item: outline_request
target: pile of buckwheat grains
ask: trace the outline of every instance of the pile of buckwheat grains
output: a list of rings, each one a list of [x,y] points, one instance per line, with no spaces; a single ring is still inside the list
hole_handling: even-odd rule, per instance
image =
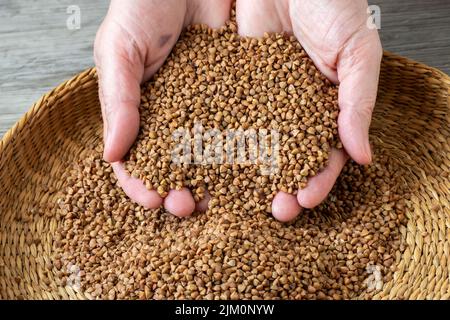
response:
[[[347,164],[328,198],[314,210],[304,210],[292,223],[279,223],[270,214],[270,203],[277,189],[293,193],[326,166],[330,148],[340,146],[337,136],[337,89],[314,66],[296,40],[282,35],[267,35],[262,40],[237,37],[235,24],[231,22],[224,28],[214,31],[204,26],[191,26],[184,32],[163,67],[142,90],[141,117],[141,131],[127,158],[126,167],[130,174],[143,180],[149,189],[156,189],[163,197],[169,189],[185,186],[191,189],[196,200],[201,199],[207,189],[211,196],[208,210],[183,219],[170,215],[162,209],[150,210],[131,202],[120,188],[109,164],[102,161],[102,146],[91,146],[91,154],[78,162],[64,176],[65,188],[61,191],[55,213],[61,224],[53,242],[56,253],[54,264],[63,283],[68,285],[75,270],[79,270],[80,291],[92,298],[123,299],[340,299],[369,296],[380,284],[389,280],[395,268],[396,255],[404,249],[400,241],[400,227],[405,219],[405,201],[409,192],[401,181],[402,171],[374,139],[374,163],[368,166],[360,166],[352,162]],[[261,164],[173,164],[170,151],[176,147],[170,136],[178,128],[192,129],[197,120],[206,129],[216,128],[221,132],[231,129],[274,129],[280,133],[279,172],[271,175],[261,174]]]
[[[68,172],[65,178],[67,185],[58,203],[57,216],[62,222],[54,243],[57,253],[54,262],[59,272],[58,276],[65,281],[73,276],[73,267],[80,271],[81,291],[92,298],[123,299],[324,299],[354,298],[363,295],[369,297],[374,288],[390,279],[395,268],[396,255],[403,250],[399,229],[405,218],[405,202],[407,191],[401,181],[402,170],[375,144],[374,163],[368,166],[360,166],[351,162],[347,164],[326,201],[313,210],[307,210],[290,224],[278,222],[265,212],[257,211],[251,213],[232,204],[211,207],[206,213],[195,213],[192,217],[181,219],[157,209],[149,210],[132,203],[118,186],[111,167],[102,160],[102,152],[98,149]],[[251,194],[244,200],[253,201]]]
[[[185,186],[191,189],[196,200],[202,199],[206,189],[213,198],[228,193],[243,198],[237,191],[244,186],[247,192],[255,191],[264,193],[269,202],[277,190],[293,193],[306,185],[307,178],[313,176],[327,164],[330,148],[340,146],[337,137],[337,119],[338,113],[337,88],[320,73],[295,38],[277,34],[268,35],[260,39],[238,37],[235,23],[229,22],[226,27],[216,31],[201,25],[191,26],[178,41],[166,63],[142,91],[141,111],[141,131],[126,160],[126,168],[131,175],[144,181],[147,188],[157,190],[160,195],[165,196],[169,190]],[[259,165],[238,161],[236,148],[239,141],[238,131],[249,133],[249,128],[258,134],[267,129],[267,139],[255,142],[262,148],[265,140],[270,153],[272,129],[279,134],[279,149],[276,163],[278,174],[263,174],[270,164],[261,157]],[[181,141],[172,138],[173,132],[183,127],[190,135],[191,155],[191,165],[180,165],[173,162],[173,152]],[[210,129],[218,130],[221,134],[223,161],[215,160],[215,138],[203,133],[202,154],[194,155],[195,124],[201,125],[205,133]],[[256,148],[246,145],[244,157],[248,159]],[[234,133],[238,138],[226,141],[228,132]],[[227,146],[233,152],[231,157],[226,157]],[[208,157],[207,148],[211,149],[211,157]],[[203,156],[199,161],[198,155]]]

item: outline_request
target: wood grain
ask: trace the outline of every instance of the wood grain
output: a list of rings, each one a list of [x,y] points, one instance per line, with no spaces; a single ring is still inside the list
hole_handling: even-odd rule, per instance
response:
[[[43,0],[39,1],[19,0],[0,0],[0,137],[28,110],[28,108],[43,94],[77,73],[93,65],[92,48],[96,31],[106,13],[109,1],[103,0]],[[369,3],[379,5],[381,12],[381,37],[384,48],[441,69],[450,74],[450,0],[406,0],[402,1],[376,0]],[[81,12],[81,28],[77,30],[69,30],[66,25],[69,15],[66,11],[70,5],[79,5]]]

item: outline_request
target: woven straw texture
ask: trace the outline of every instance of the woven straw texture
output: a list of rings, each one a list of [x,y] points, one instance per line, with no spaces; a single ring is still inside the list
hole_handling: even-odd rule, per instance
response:
[[[78,75],[42,97],[16,125],[6,133],[0,144],[0,299],[83,299],[87,297],[81,292],[75,292],[70,286],[62,287],[52,264],[53,248],[52,242],[59,224],[46,208],[55,201],[55,195],[65,182],[60,178],[63,171],[93,146],[102,142],[102,126],[95,69],[90,69]],[[413,193],[407,208],[407,225],[401,228],[402,240],[406,247],[404,252],[396,257],[397,270],[390,282],[384,284],[382,288],[373,298],[380,299],[450,299],[450,88],[450,78],[442,72],[399,56],[386,52],[382,64],[377,105],[374,112],[371,133],[372,139],[377,139],[406,170],[402,181],[413,187]]]

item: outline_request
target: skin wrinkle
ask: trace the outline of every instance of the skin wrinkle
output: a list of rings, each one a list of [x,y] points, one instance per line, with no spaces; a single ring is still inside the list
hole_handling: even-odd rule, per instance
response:
[[[121,103],[127,103],[129,102],[135,104],[137,108],[140,98],[138,100],[136,97],[128,95],[122,96],[123,90],[117,92],[113,92],[109,94],[105,94],[103,90],[103,96],[107,102],[106,109],[111,109],[111,100],[116,100]],[[121,59],[129,63],[123,68],[127,68],[126,72],[122,73],[118,73],[114,83],[118,84],[118,88],[122,88],[126,87],[126,83],[130,83],[126,80],[128,79],[124,79],[124,74],[134,74],[134,70],[131,70],[133,64],[129,61],[134,58],[130,58],[128,54],[121,54],[119,50],[116,54]],[[142,79],[142,75],[137,77],[137,79]],[[102,81],[103,86],[105,81]]]
[[[138,53],[140,62],[144,63],[144,58],[141,53],[141,51],[145,51],[145,49],[139,47],[139,43],[143,43],[142,42],[136,41],[135,37],[133,36],[133,32],[131,31],[129,27],[127,27],[123,24],[122,19],[124,19],[122,15],[118,15],[118,16],[113,16],[111,23],[113,23],[117,25],[122,32],[126,35],[123,39],[126,39],[126,43],[127,43],[131,42],[132,48]],[[117,17],[121,17],[121,21],[117,19]],[[132,19],[128,19],[128,21],[132,21]],[[126,12],[127,16],[128,15],[130,13]]]
[[[369,34],[363,37],[358,37],[362,40],[357,39],[360,41],[367,41],[367,43],[359,43],[357,46],[353,43],[358,41],[356,41],[355,37],[349,38],[346,45],[338,55],[338,68],[342,69],[341,76],[342,74],[341,83],[347,76],[351,76],[354,71],[355,71],[355,67],[364,68],[363,64],[367,62],[360,57],[366,57],[366,49],[369,54],[371,50],[373,54],[373,52],[378,52],[377,60],[381,61],[382,56],[382,52],[381,45],[373,51],[373,42]],[[348,70],[348,72],[345,71]]]
[[[122,27],[122,29],[126,34],[129,38],[128,37],[129,41],[127,42],[128,46],[125,46],[126,50],[126,55],[121,56],[128,62],[128,65],[133,66],[137,64],[142,65],[144,64],[144,62],[140,47],[139,47],[138,43],[135,39],[127,30]],[[119,56],[121,51],[119,49]],[[137,55],[137,60],[135,56],[135,55]]]
[[[332,22],[329,24],[327,29],[322,37],[321,44],[329,43],[333,43],[333,39],[336,39],[336,34],[330,35],[332,32],[336,33],[336,30],[346,30],[350,29],[345,26],[347,22],[347,24],[354,25],[353,19],[358,18],[359,14],[358,10],[351,10],[354,12],[348,17],[344,16],[347,12],[348,8],[352,8],[351,3],[347,3],[347,6],[339,12],[338,16],[332,19]],[[341,40],[337,42],[342,42],[342,45],[338,48],[333,49],[339,51],[345,46],[346,40]],[[355,29],[347,38],[351,38],[355,33],[359,32],[359,28]],[[365,20],[364,19],[360,24],[361,27],[364,24]],[[325,45],[320,48],[320,50],[324,50]]]
[[[311,45],[313,42],[310,38],[308,34],[312,32],[303,32],[306,27],[296,26],[293,22],[294,33],[299,40],[301,44],[305,50],[319,68],[329,79],[335,83],[339,82],[338,81],[337,74],[335,64],[336,66],[336,62],[337,56],[333,51],[328,49],[328,46],[325,46],[325,52],[329,51],[329,54],[325,56],[331,56],[331,58],[324,59],[319,55],[315,53],[320,50]],[[295,17],[296,13],[291,10],[290,14],[290,18],[295,21],[300,22],[301,20]]]
[[[140,43],[147,44],[143,49],[137,46],[141,61],[144,65],[144,69],[151,69],[153,65],[160,64],[160,62],[165,60],[169,54],[176,39],[172,39],[172,45],[164,50],[160,50],[162,46],[158,46],[161,40],[161,36],[156,35],[160,33],[160,27],[165,22],[164,18],[160,19],[162,21],[155,21],[151,23],[156,26],[156,31],[143,28],[141,24],[136,21],[133,17],[139,13],[132,12],[134,13],[125,21],[134,25],[134,30],[133,34],[144,35],[144,40],[135,43]],[[167,17],[171,17],[172,12],[171,11],[172,7],[169,5],[170,1],[165,1],[162,7],[159,3],[151,4],[155,6],[157,5],[159,10],[163,11],[160,16]],[[179,34],[184,24],[180,22],[177,32]],[[131,30],[122,29],[128,34],[128,36],[134,39],[131,35]],[[141,82],[147,80],[143,72],[143,76]],[[180,6],[181,2],[176,4]],[[145,51],[145,55],[141,53]],[[119,17],[123,18],[120,14]],[[149,19],[147,16],[145,19]],[[176,22],[179,19],[175,19]]]
[[[347,30],[351,29],[345,25],[348,24],[352,26],[360,15],[358,10],[353,10],[352,14],[348,17],[344,16],[353,6],[353,2],[347,2],[347,6],[340,10],[337,17],[331,17],[327,14],[323,19],[326,21],[331,19],[331,23],[325,24],[328,26],[325,31],[319,42],[320,46],[316,46],[317,40],[310,37],[311,34],[315,35],[316,34],[315,30],[308,28],[308,24],[303,23],[301,17],[297,18],[298,12],[302,12],[299,6],[300,2],[294,0],[292,8],[294,8],[291,12],[291,19],[297,20],[297,28],[293,28],[300,34],[297,38],[306,40],[300,41],[310,56],[314,57],[314,59],[319,66],[323,66],[328,70],[320,70],[329,76],[333,82],[338,83],[337,65],[339,60],[339,53],[345,48],[347,44],[356,34],[360,33],[365,24],[365,19],[361,18],[358,29],[357,28],[343,40],[341,39],[337,41],[337,45],[333,46],[334,39],[336,39],[336,34],[331,37],[330,32],[337,32],[335,30]],[[322,56],[318,56],[315,52],[323,52]],[[341,34],[345,34],[345,32],[338,32],[337,37]],[[313,12],[309,14],[313,14],[320,14],[320,12]],[[315,6],[318,8],[322,8],[322,6]],[[334,75],[329,75],[330,71]],[[316,2],[312,2],[311,3],[316,4]]]
[[[357,37],[361,38],[360,33],[364,34],[363,29],[364,31],[365,25],[363,24],[345,40],[340,49],[337,55],[337,63],[338,69],[345,69],[345,65],[349,70],[353,64],[344,65],[341,63],[345,63],[347,59],[360,59],[360,57],[356,55],[359,50],[365,49],[365,44],[360,42],[356,45],[354,45],[356,36]],[[350,54],[345,54],[346,51],[350,51]],[[369,33],[366,37],[371,35]]]
[[[120,58],[127,62],[125,64],[121,64],[121,68],[127,68],[130,70],[126,70],[131,74],[134,74],[133,70],[129,69],[137,65],[144,65],[143,57],[141,53],[141,49],[138,44],[136,40],[129,31],[123,25],[120,21],[114,19],[110,22],[114,24],[119,28],[120,31],[124,33],[126,41],[126,45],[118,47],[118,50],[114,53]],[[100,66],[104,62],[104,58],[101,58]],[[141,76],[137,77],[141,82],[143,74],[142,73]],[[119,101],[127,102],[123,98],[119,98]],[[118,93],[114,93],[115,96]]]

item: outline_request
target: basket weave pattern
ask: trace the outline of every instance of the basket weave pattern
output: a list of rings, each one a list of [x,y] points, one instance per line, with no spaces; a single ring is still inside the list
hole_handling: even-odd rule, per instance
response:
[[[6,133],[0,144],[0,299],[86,299],[85,295],[69,286],[62,286],[52,262],[54,236],[59,224],[49,210],[54,203],[56,194],[62,188],[61,173],[76,160],[82,158],[89,149],[102,141],[102,126],[95,69],[90,69],[69,80],[42,97],[16,125]],[[407,249],[396,257],[397,270],[390,282],[384,284],[382,290],[375,295],[375,299],[450,299],[450,78],[438,70],[386,52],[382,64],[377,105],[374,112],[371,130],[371,139],[378,139],[399,165],[407,168],[403,181],[414,190],[407,209],[407,225],[401,229],[402,238]]]

